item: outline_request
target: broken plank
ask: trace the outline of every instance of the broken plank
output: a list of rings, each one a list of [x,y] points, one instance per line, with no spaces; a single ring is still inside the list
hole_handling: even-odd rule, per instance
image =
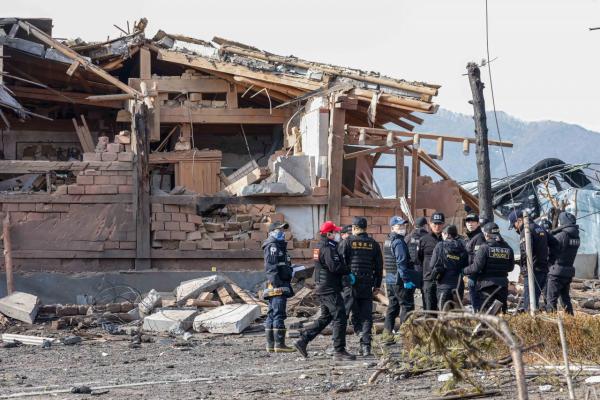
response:
[[[260,167],[253,170],[253,171],[229,185],[222,191],[231,195],[240,195],[243,188],[251,184],[259,182],[264,179],[270,175],[269,169]]]
[[[220,301],[210,300],[189,299],[185,302],[186,306],[195,307],[202,307],[200,308],[209,307],[218,307],[222,305]]]
[[[225,305],[235,303],[235,301],[230,294],[227,288],[228,286],[229,285],[225,284],[224,285],[218,288],[217,287],[217,292],[218,296],[224,306]]]
[[[261,312],[265,315],[268,310],[268,305],[263,301],[261,301],[248,292],[237,285],[233,283],[229,283],[230,286],[235,293],[247,304],[258,304],[261,308]]]

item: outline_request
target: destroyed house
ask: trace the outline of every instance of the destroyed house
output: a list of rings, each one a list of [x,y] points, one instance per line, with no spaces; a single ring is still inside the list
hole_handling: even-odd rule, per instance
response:
[[[281,56],[217,37],[207,41],[160,31],[152,37],[145,35],[146,19],[142,19],[120,37],[100,43],[52,38],[52,20],[7,18],[0,19],[0,199],[3,223],[10,235],[10,253],[15,271],[113,271],[130,269],[205,270],[215,266],[222,270],[262,270],[262,244],[271,221],[289,221],[288,243],[294,263],[310,263],[319,225],[328,218],[339,224],[349,224],[355,215],[365,216],[369,223],[368,232],[382,243],[389,231],[388,222],[392,214],[413,218],[439,209],[459,224],[467,206],[477,210],[477,199],[457,185],[435,161],[443,156],[445,142],[458,142],[467,153],[475,139],[429,133],[413,134],[414,127],[424,121],[418,114],[436,112],[437,85],[390,78],[376,73],[303,60],[293,56]],[[373,176],[376,168],[394,169],[396,196],[384,199]],[[427,154],[419,144],[428,140],[436,141],[436,154]],[[421,165],[433,170],[439,177],[420,176]],[[392,155],[393,166],[378,163],[383,153]],[[490,145],[511,145],[490,141]]]

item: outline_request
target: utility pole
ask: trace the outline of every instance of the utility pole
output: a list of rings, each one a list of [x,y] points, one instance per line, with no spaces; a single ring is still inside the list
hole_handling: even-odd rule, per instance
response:
[[[473,105],[474,113],[476,144],[476,158],[478,178],[479,212],[480,216],[491,222],[494,218],[493,217],[490,168],[488,145],[488,133],[485,110],[485,103],[483,93],[484,85],[480,78],[480,69],[476,63],[470,62],[467,66],[469,81],[472,93],[473,99],[470,103]]]

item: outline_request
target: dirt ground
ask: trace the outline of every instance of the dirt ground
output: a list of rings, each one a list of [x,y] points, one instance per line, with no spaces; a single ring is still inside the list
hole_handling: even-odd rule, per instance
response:
[[[139,348],[132,348],[130,338],[126,336],[105,336],[112,340],[101,339],[85,340],[80,344],[69,346],[55,344],[48,349],[32,346],[0,349],[0,398],[59,399],[277,399],[285,398],[306,399],[377,399],[381,398],[408,399],[434,398],[442,384],[437,379],[439,371],[407,379],[382,374],[374,385],[366,383],[376,368],[378,357],[358,357],[357,361],[336,363],[324,351],[331,339],[326,336],[319,337],[309,346],[310,356],[306,361],[296,353],[286,354],[268,354],[263,349],[263,338],[260,332],[239,335],[227,335],[195,334],[188,345],[181,347],[182,341],[171,338],[153,336],[154,343],[142,343]],[[499,399],[516,399],[513,382],[509,377],[501,387],[494,387],[490,375],[479,376],[489,389],[500,390]],[[567,399],[566,392],[539,393],[538,384],[531,382],[531,399]],[[86,384],[93,389],[93,394],[71,394],[70,388]],[[356,351],[357,337],[349,337],[349,350]],[[399,344],[392,347],[392,354],[399,355]]]

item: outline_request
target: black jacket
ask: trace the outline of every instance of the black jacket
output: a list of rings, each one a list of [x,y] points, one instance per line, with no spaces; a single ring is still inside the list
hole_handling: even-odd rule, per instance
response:
[[[428,234],[427,228],[417,228],[410,233],[410,234],[406,236],[405,241],[406,241],[410,257],[413,263],[415,269],[422,272],[422,268],[419,262],[418,255],[418,247],[420,239],[424,236]]]
[[[505,287],[508,286],[508,273],[514,269],[514,253],[512,249],[501,237],[499,240],[493,239],[489,240],[478,248],[474,256],[473,263],[463,270],[464,274],[476,278],[478,289],[496,285]]]
[[[532,250],[533,268],[535,272],[548,272],[549,256],[548,237],[550,234],[544,229],[535,223],[530,223]],[[520,252],[521,256],[520,259],[521,273],[523,276],[527,276],[527,258],[526,253],[525,230],[523,226],[520,233]]]
[[[437,244],[442,240],[441,235],[437,235],[433,233],[428,233],[422,236],[419,241],[417,251],[417,258],[418,262],[422,269],[423,275],[423,280],[428,281],[432,280],[431,273],[431,265],[430,263],[433,252]]]
[[[462,241],[458,239],[454,239],[438,242],[434,249],[431,259],[431,274],[432,280],[437,280],[439,289],[453,289],[458,287],[458,282],[463,270],[468,264],[468,255],[466,250]]]
[[[475,231],[467,232],[467,237],[466,246],[465,246],[469,256],[469,264],[472,264],[475,252],[482,244],[487,243],[484,236],[480,226]]]
[[[565,226],[562,226],[553,231],[554,234],[551,240],[551,260],[552,264],[549,269],[549,275],[558,276],[568,278],[572,278],[575,274],[575,269],[573,265],[575,260],[580,243],[579,229],[578,225],[569,225]]]
[[[328,239],[324,236],[319,242],[313,253],[313,258],[315,262],[315,268],[314,277],[316,285],[316,294],[321,295],[327,295],[342,292],[342,277],[350,272],[349,268],[345,264],[338,253],[338,246],[337,242]]]
[[[287,242],[275,240],[274,238],[270,237],[263,242],[262,246],[264,254],[265,271],[267,276],[267,281],[271,284],[273,288],[288,288],[291,290],[292,270],[290,259],[287,252]]]
[[[341,255],[345,263],[356,276],[356,282],[353,288],[353,294],[355,298],[372,298],[372,293],[374,288],[380,288],[382,282],[383,268],[383,261],[381,248],[377,242],[365,233],[356,235],[352,235],[345,239],[340,245],[338,250]]]

